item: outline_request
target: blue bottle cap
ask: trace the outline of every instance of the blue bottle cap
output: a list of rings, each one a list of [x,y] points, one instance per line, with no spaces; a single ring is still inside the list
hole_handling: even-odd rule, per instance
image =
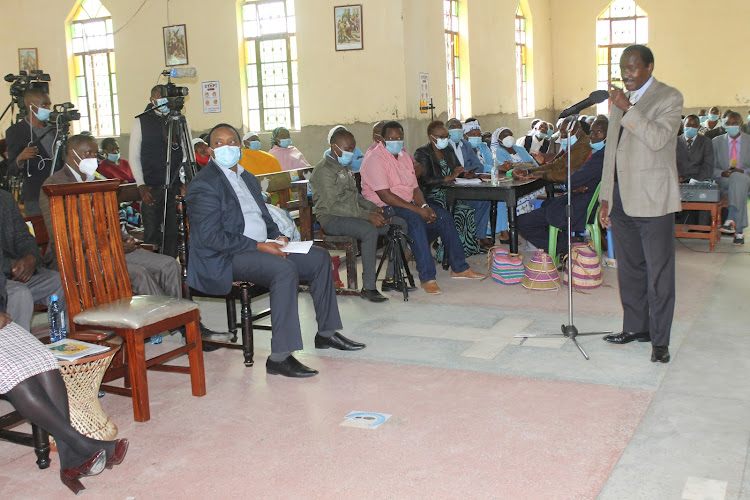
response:
[[[58,301],[58,296],[56,294],[52,294],[50,297],[50,301],[52,302],[54,301]]]

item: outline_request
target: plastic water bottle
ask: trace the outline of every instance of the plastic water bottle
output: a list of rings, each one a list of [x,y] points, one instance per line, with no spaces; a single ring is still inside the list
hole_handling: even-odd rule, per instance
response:
[[[491,186],[499,186],[499,180],[498,163],[496,151],[494,148],[492,151],[493,162],[493,166],[491,172]]]
[[[151,344],[161,344],[162,342],[162,336],[160,332],[159,334],[151,336],[150,339]]]
[[[48,313],[50,333],[50,342],[56,342],[65,339],[67,332],[66,330],[64,312],[61,306],[57,294],[50,295],[50,303],[48,309]]]

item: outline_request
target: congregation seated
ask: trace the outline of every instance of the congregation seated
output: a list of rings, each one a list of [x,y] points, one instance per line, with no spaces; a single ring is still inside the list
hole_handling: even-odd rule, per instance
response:
[[[722,116],[720,109],[716,106],[712,106],[709,110],[706,121],[701,130],[701,131],[707,138],[712,140],[714,138],[725,133],[721,120]]]
[[[99,174],[109,179],[119,179],[127,183],[134,183],[135,179],[132,173],[129,162],[121,157],[119,144],[116,139],[110,137],[102,140],[101,147],[102,152],[105,156],[104,160],[99,161],[97,170]]]
[[[523,147],[527,152],[536,151],[545,154],[551,152],[550,147],[552,143],[548,136],[549,127],[546,121],[538,120],[534,126],[530,134],[523,137],[519,138],[516,144]]]
[[[196,163],[198,164],[199,169],[204,167],[210,159],[210,150],[206,142],[202,138],[198,137],[192,140],[192,144],[194,149]]]
[[[450,213],[435,202],[427,201],[419,187],[411,157],[403,150],[404,138],[403,127],[398,122],[392,121],[383,124],[381,134],[384,143],[377,143],[367,152],[361,169],[362,185],[362,193],[365,198],[382,208],[391,207],[395,215],[407,221],[409,234],[414,241],[412,248],[422,288],[428,293],[442,293],[436,282],[436,269],[429,243],[439,236],[447,248],[452,278],[480,278],[484,276],[471,270],[465,258],[462,246]]]
[[[359,296],[372,302],[382,302],[389,299],[379,293],[376,286],[376,254],[378,237],[386,235],[391,224],[400,225],[405,234],[409,231],[406,222],[366,199],[359,193],[351,164],[357,150],[355,137],[343,127],[337,127],[329,139],[330,148],[323,158],[315,167],[310,181],[314,205],[314,213],[325,234],[335,236],[349,236],[361,241],[362,271],[363,288]],[[392,282],[393,272],[393,263],[389,261],[386,273],[386,283]]]
[[[349,165],[354,173],[360,170],[362,162],[364,159],[364,153],[355,145],[353,152],[353,156]],[[331,139],[333,135],[336,131],[340,129],[347,130],[343,125],[338,125],[332,128],[331,128],[328,134],[326,144],[329,148],[323,153],[324,158],[331,153]]]
[[[283,170],[277,156],[261,150],[262,145],[258,133],[250,131],[243,136],[242,144],[243,142],[242,154],[239,163],[245,170],[254,175],[260,175],[279,172]]]
[[[516,170],[522,171],[539,166],[537,162],[522,146],[517,145],[513,135],[513,131],[507,127],[502,127],[495,130],[492,137],[491,149],[495,152],[499,172],[507,176],[512,176]],[[543,189],[524,196],[518,200],[517,207],[517,214],[521,214],[533,210],[533,200],[543,193]],[[503,213],[507,222],[507,207],[504,201],[498,204],[498,214]],[[542,160],[542,156],[534,151],[534,153]]]
[[[601,180],[604,161],[604,150],[607,132],[608,121],[604,116],[600,116],[592,123],[588,157],[581,166],[571,176],[571,183],[568,187],[571,191],[572,221],[572,228],[574,232],[581,232],[585,230],[587,208]],[[553,226],[563,230],[558,235],[566,241],[564,245],[557,244],[558,251],[565,252],[567,245],[567,218],[566,214],[567,196],[558,196],[544,201],[539,209],[519,216],[518,223],[519,233],[528,241],[536,247],[548,251],[549,236],[549,226]]]
[[[713,175],[714,162],[712,141],[700,133],[700,120],[698,116],[692,114],[683,119],[684,133],[677,138],[677,165],[679,182],[683,183],[688,182],[692,179],[700,181],[710,179]]]
[[[282,170],[286,171],[304,168],[311,168],[311,166],[302,153],[296,147],[292,145],[292,141],[289,130],[283,127],[278,127],[272,131],[272,147],[269,153],[275,157],[279,162]]]
[[[748,226],[747,201],[750,190],[750,136],[741,132],[743,121],[739,113],[730,110],[727,116],[726,125],[722,127],[726,130],[725,134],[715,137],[712,141],[714,157],[714,176],[721,189],[722,194],[728,197],[728,215],[720,231],[734,236],[733,244],[740,246],[744,244],[743,230]]]

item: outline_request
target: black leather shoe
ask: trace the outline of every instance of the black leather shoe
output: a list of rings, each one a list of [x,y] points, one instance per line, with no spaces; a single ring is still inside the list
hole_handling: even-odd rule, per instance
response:
[[[332,348],[347,351],[359,350],[365,348],[365,344],[356,342],[349,339],[337,332],[332,337],[324,337],[319,334],[316,334],[315,339],[315,347],[318,349],[325,349]]]
[[[266,363],[266,372],[270,375],[280,375],[295,378],[305,378],[317,375],[319,372],[306,366],[290,355],[284,361],[278,362],[271,361],[269,357]]]
[[[394,281],[390,280],[383,280],[381,287],[382,292],[391,291],[403,292],[402,285],[397,285]],[[417,290],[417,287],[408,285],[408,282],[405,281],[404,283],[407,287],[407,291],[412,292]]]
[[[625,344],[633,341],[644,342],[650,342],[651,338],[649,332],[636,333],[632,332],[622,332],[617,334],[605,335],[603,338],[605,341],[616,344]]]
[[[203,341],[209,340],[213,340],[212,337],[214,335],[223,335],[228,336],[228,333],[220,332],[216,332],[207,328],[201,321],[200,325],[201,336]],[[214,345],[208,345],[203,342],[202,347],[203,352],[212,352],[220,348],[220,346]],[[186,333],[185,328],[186,327],[182,326],[178,329],[181,334],[184,342],[186,339]]]
[[[369,290],[363,288],[360,293],[360,297],[371,302],[382,302],[390,300],[383,295],[376,289]]]
[[[651,362],[655,362],[668,363],[670,360],[670,354],[667,346],[653,346],[651,358]]]

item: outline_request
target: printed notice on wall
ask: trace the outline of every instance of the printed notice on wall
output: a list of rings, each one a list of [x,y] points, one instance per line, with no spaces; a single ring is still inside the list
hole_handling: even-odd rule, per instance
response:
[[[203,110],[203,114],[210,113],[221,113],[221,108],[220,85],[219,81],[204,81],[202,84]]]
[[[419,73],[420,87],[420,110],[422,114],[426,114],[429,108],[427,107],[430,96],[429,81],[429,73],[423,72]]]

